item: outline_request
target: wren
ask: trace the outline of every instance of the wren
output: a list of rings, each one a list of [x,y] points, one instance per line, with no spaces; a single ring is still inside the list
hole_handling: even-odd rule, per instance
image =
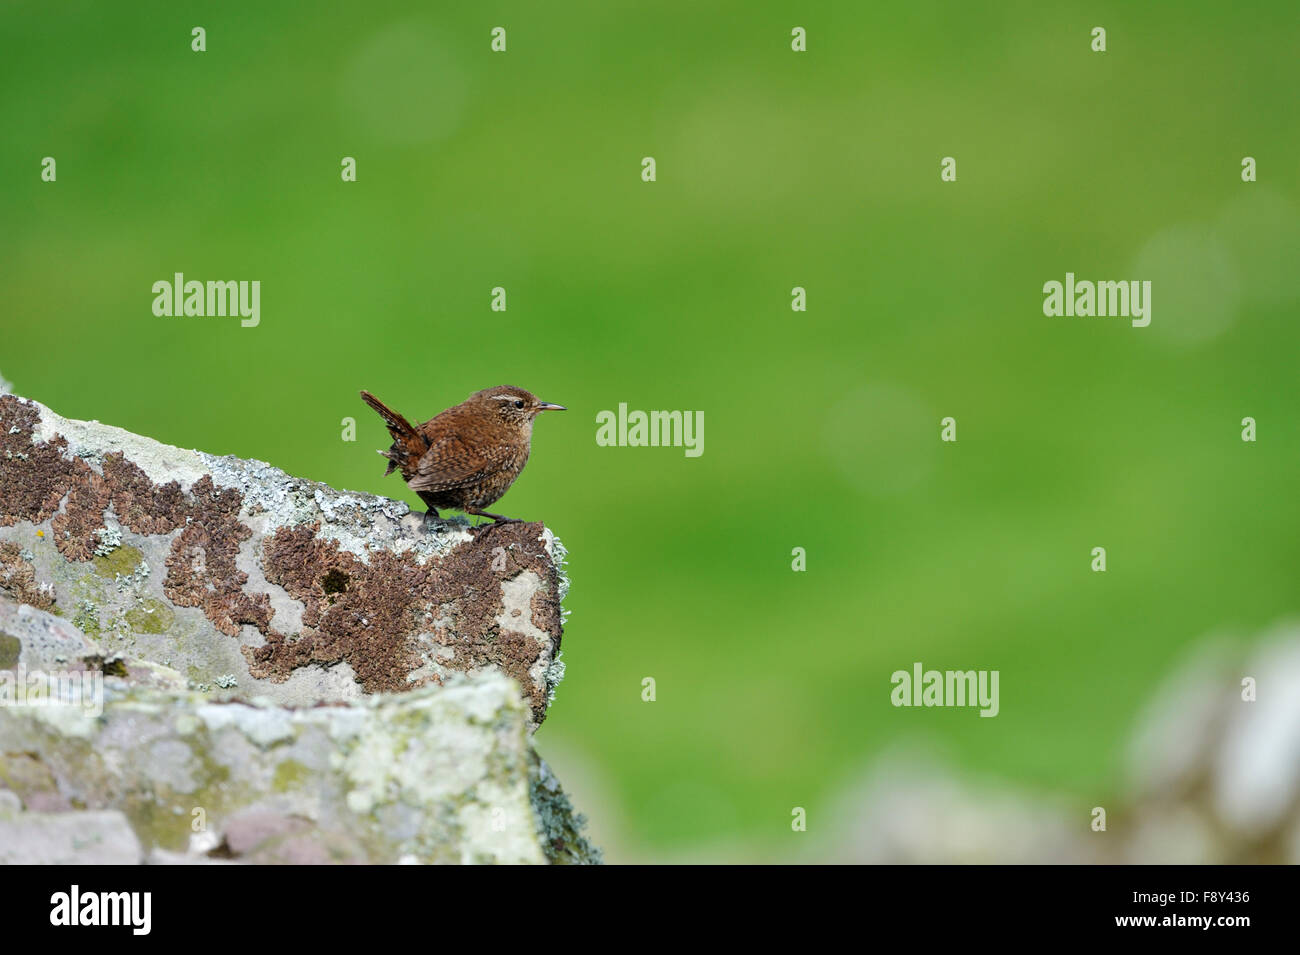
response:
[[[382,417],[394,442],[388,450],[378,452],[389,460],[385,476],[398,469],[411,490],[416,492],[429,509],[428,517],[439,518],[438,508],[452,508],[499,522],[518,522],[481,509],[499,500],[517,479],[529,457],[534,420],[540,412],[568,410],[562,406],[542,401],[526,390],[512,386],[501,386],[480,391],[417,427],[364,389],[359,396]]]

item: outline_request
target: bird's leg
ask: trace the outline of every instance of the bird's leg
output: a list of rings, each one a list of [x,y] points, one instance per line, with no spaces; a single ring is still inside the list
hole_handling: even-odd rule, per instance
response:
[[[424,516],[424,523],[426,527],[436,522],[441,522],[442,520],[437,509],[433,504],[422,492],[419,496],[426,505],[427,510]]]
[[[472,515],[492,518],[495,523],[517,523],[522,522],[521,519],[515,519],[506,517],[481,510],[477,508],[465,508],[465,512]]]

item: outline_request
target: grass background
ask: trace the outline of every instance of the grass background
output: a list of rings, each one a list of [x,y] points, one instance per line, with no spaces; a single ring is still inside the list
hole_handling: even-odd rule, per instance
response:
[[[536,3],[268,3],[5,3],[0,20],[0,370],[24,393],[68,416],[100,419],[171,443],[255,458],[330,484],[419,500],[382,474],[383,425],[355,397],[366,387],[412,418],[426,418],[482,387],[512,382],[573,410],[540,421],[528,471],[497,509],[550,524],[572,552],[566,680],[539,741],[618,858],[789,858],[791,806],[818,811],[885,746],[920,733],[940,742],[960,766],[1096,804],[1122,785],[1122,746],[1141,704],[1192,644],[1211,631],[1251,634],[1297,608],[1297,375],[1297,59],[1300,25],[1292,3],[1029,4]],[[912,664],[1001,670],[1001,716],[891,708],[889,674]],[[1041,285],[1069,271],[1082,278],[1152,280],[1153,323],[1043,317]],[[262,323],[154,317],[151,284],[179,270],[192,279],[260,279]],[[704,411],[706,453],[596,447],[595,413],[618,406]],[[939,419],[957,418],[959,442],[939,443]],[[489,52],[489,29],[507,27],[508,53]],[[1090,549],[1108,547],[1108,573],[1089,572]],[[792,26],[808,29],[808,53],[790,51]],[[1238,438],[1245,415],[1260,422],[1257,444]],[[507,288],[508,312],[489,311],[490,289]],[[942,156],[957,158],[958,182],[940,182]],[[341,157],[357,158],[358,182],[340,181]],[[657,158],[658,182],[640,181],[641,157]],[[57,158],[57,183],[40,181],[41,157]],[[808,289],[808,312],[790,311],[793,286]],[[1258,159],[1259,182],[1240,181],[1245,155]],[[792,547],[807,548],[808,572],[791,572]],[[191,27],[207,29],[207,52],[190,51]],[[1089,32],[1108,29],[1108,52],[1092,53]],[[358,419],[357,443],[339,439],[346,416]],[[657,702],[640,700],[645,676],[657,680]]]

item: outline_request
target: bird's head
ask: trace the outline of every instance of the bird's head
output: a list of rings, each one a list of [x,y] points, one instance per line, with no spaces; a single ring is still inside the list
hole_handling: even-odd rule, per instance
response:
[[[538,414],[545,411],[563,411],[568,409],[560,405],[543,401],[524,389],[513,386],[506,385],[482,390],[468,400],[479,406],[485,413],[496,416],[506,423],[522,430],[531,431],[532,424]]]

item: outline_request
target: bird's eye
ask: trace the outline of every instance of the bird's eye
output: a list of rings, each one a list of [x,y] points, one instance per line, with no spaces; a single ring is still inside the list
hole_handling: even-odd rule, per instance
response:
[[[518,399],[513,402],[514,406],[518,409],[522,409],[524,406],[523,400]]]

